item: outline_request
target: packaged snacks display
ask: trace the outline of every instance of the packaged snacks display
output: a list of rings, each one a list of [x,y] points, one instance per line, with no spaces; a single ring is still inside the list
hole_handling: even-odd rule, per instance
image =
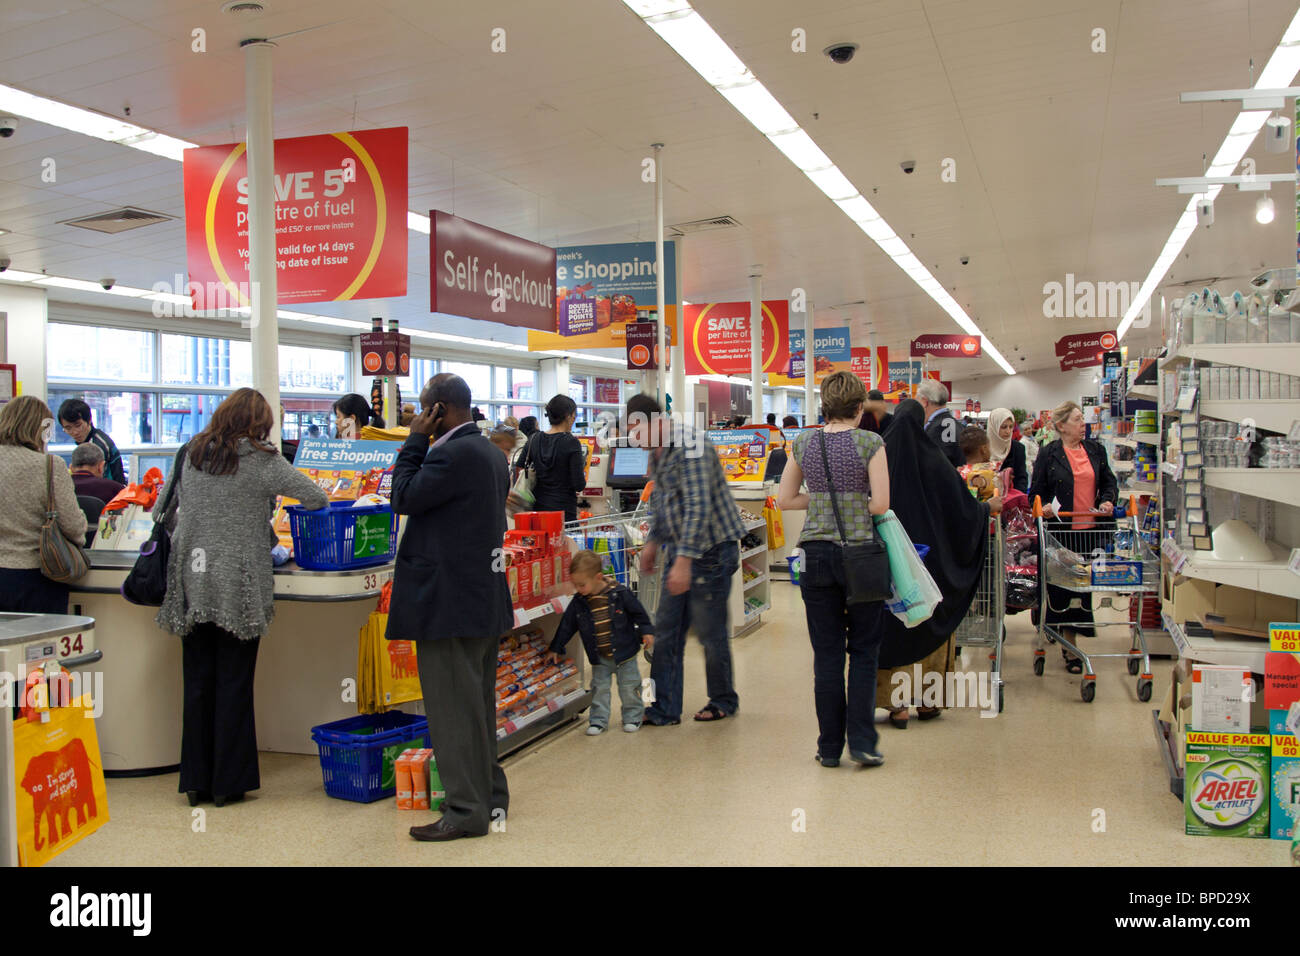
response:
[[[1188,731],[1185,742],[1185,762],[1186,774],[1184,787],[1185,831],[1188,835],[1228,837],[1267,838],[1269,834],[1271,754],[1271,737],[1267,734],[1212,733]]]
[[[433,752],[429,749],[422,748],[412,752],[409,761],[409,765],[411,777],[411,797],[412,809],[419,810],[428,810],[430,806],[430,796],[429,769]]]
[[[394,764],[396,775],[396,804],[398,809],[413,809],[413,792],[412,759],[418,751],[414,749],[406,749],[398,756]]]

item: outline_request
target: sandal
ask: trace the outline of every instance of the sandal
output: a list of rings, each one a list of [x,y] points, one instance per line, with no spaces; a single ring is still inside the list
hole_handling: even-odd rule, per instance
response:
[[[714,704],[710,703],[694,715],[694,720],[700,722],[712,722],[724,719],[729,715]]]
[[[1081,659],[1076,658],[1067,661],[1066,666],[1067,671],[1072,674],[1082,674],[1083,670],[1083,663]]]

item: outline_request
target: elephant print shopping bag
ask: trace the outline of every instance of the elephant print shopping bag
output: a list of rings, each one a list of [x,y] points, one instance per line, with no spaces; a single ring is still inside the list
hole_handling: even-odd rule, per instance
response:
[[[50,720],[43,723],[22,719],[14,723],[18,852],[20,866],[40,866],[102,826],[109,818],[102,762],[93,718],[88,715],[93,706],[88,695],[67,706],[49,709]]]

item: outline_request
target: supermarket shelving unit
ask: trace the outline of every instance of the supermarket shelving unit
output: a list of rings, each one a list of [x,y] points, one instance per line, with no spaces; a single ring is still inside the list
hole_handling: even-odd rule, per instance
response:
[[[729,614],[733,637],[746,633],[761,623],[762,613],[771,609],[771,572],[767,541],[766,521],[760,520],[744,520],[746,533],[756,532],[761,540],[759,545],[749,549],[741,548],[739,567],[734,576],[729,601]]]

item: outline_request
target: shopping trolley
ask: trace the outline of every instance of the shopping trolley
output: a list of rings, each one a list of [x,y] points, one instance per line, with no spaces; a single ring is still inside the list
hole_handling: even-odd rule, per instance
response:
[[[980,580],[970,607],[954,632],[955,645],[964,648],[989,648],[991,678],[997,694],[998,713],[1003,712],[1004,694],[1001,672],[1005,603],[1004,578],[1003,534],[1000,520],[995,515],[991,520]]]
[[[658,557],[651,572],[641,572],[638,562],[649,535],[648,500],[652,485],[647,485],[634,511],[593,516],[564,524],[565,533],[573,542],[572,550],[592,550],[601,556],[604,572],[632,590],[653,619],[659,602],[663,557]]]
[[[1082,660],[1083,676],[1080,686],[1082,700],[1090,703],[1095,697],[1096,675],[1091,661],[1095,658],[1126,658],[1129,674],[1137,676],[1137,697],[1143,703],[1152,699],[1152,678],[1148,651],[1141,623],[1144,597],[1158,592],[1159,559],[1141,533],[1134,499],[1124,518],[1112,518],[1091,512],[1059,512],[1060,518],[1090,517],[1098,527],[1075,529],[1064,523],[1051,528],[1044,519],[1041,498],[1034,498],[1033,511],[1039,534],[1039,568],[1040,588],[1038,630],[1033,668],[1035,675],[1042,676],[1045,669],[1045,643],[1056,643]],[[1078,594],[1104,593],[1130,596],[1138,602],[1135,621],[1095,622],[1090,627],[1127,626],[1131,629],[1130,650],[1125,654],[1088,654],[1063,636],[1063,630],[1070,624],[1048,625],[1047,610],[1062,612],[1077,604],[1072,597],[1067,607],[1051,607],[1047,584]]]

